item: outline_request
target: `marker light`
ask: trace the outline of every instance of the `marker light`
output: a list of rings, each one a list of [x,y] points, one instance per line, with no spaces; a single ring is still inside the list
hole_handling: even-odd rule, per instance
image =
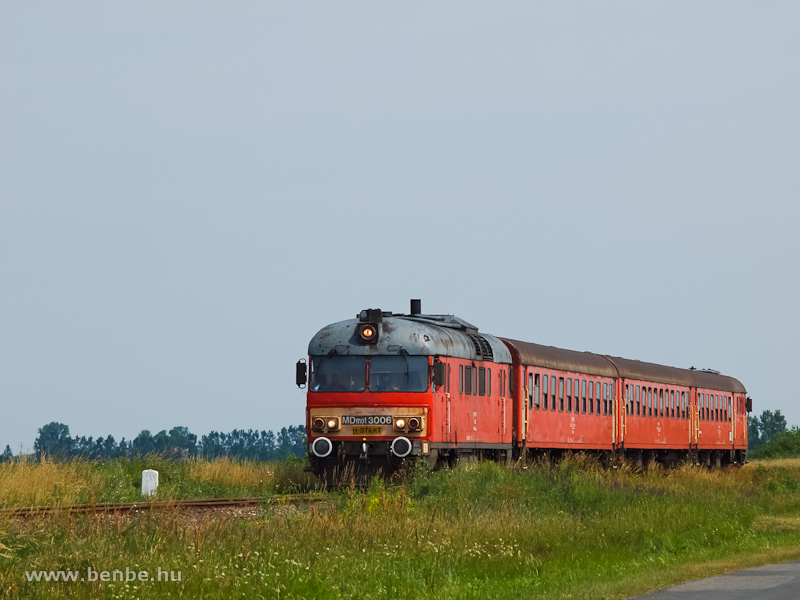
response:
[[[419,430],[421,427],[421,422],[419,418],[413,417],[408,420],[408,425],[410,430]]]
[[[318,417],[314,419],[312,425],[312,429],[316,430],[317,431],[321,431],[324,429],[325,423],[324,419]]]

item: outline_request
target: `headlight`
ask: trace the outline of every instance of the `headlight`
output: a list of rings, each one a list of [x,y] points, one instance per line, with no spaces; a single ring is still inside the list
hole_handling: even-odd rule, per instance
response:
[[[413,417],[408,419],[408,426],[410,430],[420,430],[422,426],[422,423],[420,419],[416,417]]]
[[[377,326],[373,324],[360,324],[357,330],[358,336],[361,341],[365,343],[375,343],[378,337],[378,333]]]
[[[336,419],[328,419],[327,424],[328,428],[332,430],[337,428],[338,423]]]
[[[398,430],[403,430],[405,427],[406,423],[404,419],[400,418],[399,419],[395,419],[394,424],[394,428]]]
[[[318,417],[313,419],[312,424],[312,429],[316,431],[321,431],[324,429],[325,425],[325,421],[322,417]]]

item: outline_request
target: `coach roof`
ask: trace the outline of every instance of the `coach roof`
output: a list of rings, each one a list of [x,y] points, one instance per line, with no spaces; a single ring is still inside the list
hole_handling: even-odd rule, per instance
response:
[[[522,364],[557,370],[569,371],[589,375],[613,378],[620,377],[626,379],[705,389],[711,389],[734,393],[746,393],[744,386],[734,378],[711,372],[677,368],[622,358],[569,350],[503,338],[499,338],[506,343],[515,359]]]

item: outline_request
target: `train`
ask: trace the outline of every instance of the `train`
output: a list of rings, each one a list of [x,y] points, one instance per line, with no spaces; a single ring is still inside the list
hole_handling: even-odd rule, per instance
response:
[[[745,463],[747,452],[747,415],[753,403],[739,380],[708,369],[684,369],[606,355],[557,348],[488,334],[455,315],[423,314],[420,300],[412,300],[409,314],[397,314],[376,309],[363,309],[355,318],[327,325],[312,336],[307,355],[296,364],[296,384],[307,392],[306,425],[310,470],[328,483],[339,477],[369,477],[376,474],[392,475],[411,461],[426,461],[430,469],[455,465],[458,461],[488,459],[510,462],[522,459],[555,460],[567,454],[581,452],[596,454],[604,464],[615,465],[628,462],[645,467],[656,462],[668,466],[684,463],[718,467]]]

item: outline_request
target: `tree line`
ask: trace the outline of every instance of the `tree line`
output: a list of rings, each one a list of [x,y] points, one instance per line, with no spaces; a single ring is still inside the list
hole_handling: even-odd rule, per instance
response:
[[[166,458],[181,459],[196,457],[211,459],[225,456],[239,459],[260,460],[280,460],[292,456],[303,459],[306,455],[306,434],[304,425],[285,427],[277,432],[252,430],[234,430],[228,433],[213,431],[199,439],[185,427],[179,426],[153,434],[148,430],[143,430],[132,440],[128,441],[123,438],[118,443],[113,436],[99,437],[71,436],[68,426],[62,423],[52,422],[38,429],[38,435],[34,443],[34,456],[38,462],[44,457],[61,460],[80,457],[91,460],[109,460],[122,457],[133,458],[155,453]],[[14,456],[8,444],[0,457],[0,462],[12,460]]]
[[[782,415],[780,410],[773,411],[765,410],[758,416],[748,416],[748,449],[750,453],[788,431],[785,417]]]

